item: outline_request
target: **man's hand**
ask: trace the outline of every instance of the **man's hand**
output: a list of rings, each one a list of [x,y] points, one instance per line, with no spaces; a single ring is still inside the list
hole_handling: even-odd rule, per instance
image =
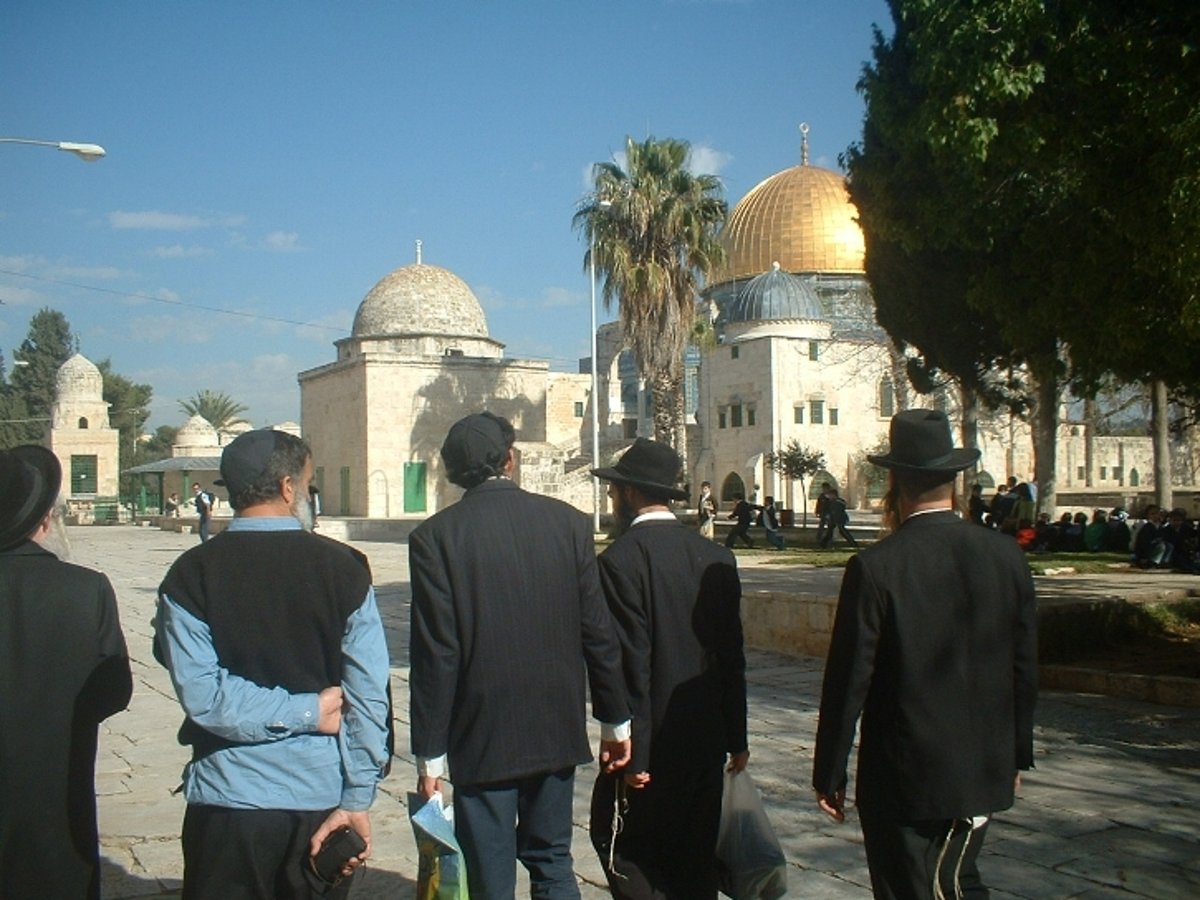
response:
[[[611,773],[627,765],[631,758],[631,739],[620,741],[601,741],[599,755],[600,765],[605,773]]]
[[[417,792],[423,799],[428,800],[432,798],[434,794],[441,791],[441,779],[437,777],[427,776],[419,776],[417,786]]]
[[[651,781],[651,776],[649,772],[644,771],[637,773],[628,773],[624,775],[624,780],[626,785],[636,790],[644,789]]]
[[[736,773],[744,771],[747,765],[749,756],[749,750],[745,750],[734,754],[730,754],[728,762],[725,769],[726,772]]]
[[[330,735],[335,735],[340,731],[344,701],[343,692],[340,686],[325,688],[318,694],[319,712],[319,718],[317,728],[318,733]]]
[[[819,808],[838,824],[844,822],[845,817],[844,810],[845,794],[844,790],[840,790],[831,795],[824,794],[818,791],[816,795]]]
[[[311,838],[309,847],[310,857],[315,857],[328,835],[343,826],[349,826],[362,837],[367,847],[357,856],[350,859],[342,870],[342,876],[348,876],[371,855],[372,850],[371,831],[368,811],[352,812],[338,808],[331,812]]]

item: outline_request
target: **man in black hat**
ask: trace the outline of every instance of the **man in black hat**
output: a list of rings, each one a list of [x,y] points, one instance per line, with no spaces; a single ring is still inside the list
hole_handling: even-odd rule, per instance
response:
[[[312,533],[308,488],[314,472],[308,444],[288,433],[264,429],[242,433],[222,451],[221,475],[236,516],[225,531],[183,554],[171,567],[159,590],[155,652],[168,668],[186,718],[179,739],[192,747],[192,759],[184,769],[183,788],[188,804],[182,827],[185,898],[296,898],[348,896],[350,880],[328,888],[309,863],[328,834],[347,825],[363,839],[366,847],[346,864],[345,875],[370,855],[369,810],[389,760],[386,748],[389,723],[387,647],[366,558],[348,546]]]
[[[127,705],[132,691],[130,666],[113,589],[104,574],[63,562],[39,544],[51,533],[61,478],[60,463],[54,454],[41,446],[22,446],[0,452],[0,685],[0,894],[13,897],[98,898],[100,886],[94,774],[98,724]]]
[[[579,898],[570,855],[574,767],[591,759],[586,732],[585,663],[590,682],[594,715],[602,724],[601,764],[611,770],[629,759],[629,707],[620,670],[620,649],[600,590],[590,519],[567,504],[522,490],[511,479],[515,467],[514,429],[506,419],[485,412],[464,417],[451,428],[440,452],[449,481],[467,490],[461,499],[429,518],[410,535],[409,546],[412,594],[410,648],[410,710],[412,750],[418,762],[418,792],[427,799],[440,789],[443,776],[454,782],[454,826],[465,857],[471,896],[513,897],[517,859],[528,869],[533,897]]]
[[[1019,770],[1032,768],[1033,711],[1036,698],[1036,606],[1030,570],[1015,542],[991,530],[975,528],[954,513],[955,477],[978,459],[978,451],[953,448],[945,414],[915,408],[898,413],[891,421],[889,453],[868,459],[890,470],[885,512],[895,532],[851,558],[844,577],[825,671],[812,777],[819,807],[836,821],[843,821],[849,755],[858,718],[862,715],[856,798],[874,894],[880,898],[987,896],[976,863],[990,814],[1011,807]]]
[[[613,467],[594,470],[593,474],[609,483],[609,494],[624,532],[599,558],[601,580],[621,638],[625,672],[633,707],[633,757],[623,773],[599,776],[593,796],[591,832],[615,897],[715,898],[717,893],[716,848],[724,769],[744,770],[748,759],[745,668],[740,610],[740,583],[733,553],[679,523],[668,504],[688,495],[676,487],[681,460],[670,447],[640,437]],[[619,835],[613,827],[615,814],[622,818]]]

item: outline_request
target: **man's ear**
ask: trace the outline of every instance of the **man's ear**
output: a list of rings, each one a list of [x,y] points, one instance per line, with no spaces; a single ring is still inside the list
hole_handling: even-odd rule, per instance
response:
[[[279,481],[279,493],[284,502],[290,506],[294,501],[296,493],[296,482],[291,475],[286,475]]]

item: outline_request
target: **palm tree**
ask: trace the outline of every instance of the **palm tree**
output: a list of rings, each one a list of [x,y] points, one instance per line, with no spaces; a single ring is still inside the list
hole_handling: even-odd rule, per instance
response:
[[[188,416],[199,415],[207,421],[219,432],[245,421],[240,415],[248,410],[246,406],[235,401],[225,392],[205,389],[199,391],[192,397],[178,401],[181,408]]]
[[[603,296],[606,309],[617,299],[624,342],[633,351],[639,374],[651,388],[655,439],[674,447],[686,463],[686,439],[682,384],[684,353],[695,323],[695,297],[704,280],[724,262],[726,253],[716,237],[727,213],[721,182],[713,175],[696,175],[687,170],[690,145],[682,140],[649,138],[640,143],[626,137],[625,168],[610,160],[593,166],[593,192],[584,199],[573,218],[573,225],[587,236],[590,248],[583,262],[587,269],[594,251],[596,270],[603,279]]]

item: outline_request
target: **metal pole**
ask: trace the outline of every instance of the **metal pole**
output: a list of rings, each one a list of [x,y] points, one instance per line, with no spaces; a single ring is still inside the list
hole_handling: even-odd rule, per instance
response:
[[[589,262],[591,295],[591,394],[592,458],[593,468],[600,468],[599,431],[599,394],[597,324],[595,250],[594,226],[590,238]],[[600,480],[593,476],[593,532],[600,533]]]

